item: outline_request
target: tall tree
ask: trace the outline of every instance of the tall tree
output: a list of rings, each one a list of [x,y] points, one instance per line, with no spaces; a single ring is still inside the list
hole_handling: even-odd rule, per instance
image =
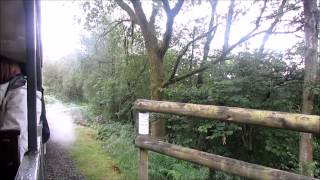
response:
[[[314,111],[314,105],[315,97],[313,92],[313,88],[317,82],[318,71],[319,65],[317,61],[317,51],[318,43],[317,45],[318,37],[318,29],[317,31],[318,23],[318,12],[316,0],[303,0],[304,14],[304,21],[305,43],[305,70],[304,81],[303,98],[302,113],[307,114],[312,114]],[[311,164],[313,160],[313,153],[312,134],[300,133],[300,138],[299,159],[303,174],[313,176],[313,171],[309,169],[309,164]]]
[[[235,43],[229,44],[230,29],[231,29],[235,5],[235,0],[230,0],[230,4],[227,18],[226,19],[225,42],[221,53],[213,60],[206,64],[210,48],[210,44],[218,27],[218,24],[214,16],[216,10],[217,2],[216,0],[211,0],[210,3],[212,12],[211,21],[210,20],[208,31],[195,37],[182,48],[177,54],[175,63],[168,79],[164,81],[165,76],[164,71],[164,57],[169,48],[169,45],[172,38],[174,21],[181,8],[184,3],[184,0],[177,0],[173,8],[171,8],[168,0],[157,1],[159,0],[153,0],[152,12],[148,20],[144,11],[140,0],[130,0],[131,4],[127,3],[122,0],[116,0],[116,2],[129,16],[132,22],[139,25],[144,39],[145,47],[150,66],[150,81],[151,99],[156,100],[162,100],[162,94],[161,89],[192,76],[196,74],[200,74],[211,66],[217,63],[225,60],[230,52],[244,42],[260,34],[267,32],[267,30],[261,30],[261,23],[265,10],[267,0],[264,0],[264,6],[260,9],[260,13],[256,19],[253,27]],[[186,53],[191,45],[202,38],[206,38],[206,42],[204,49],[204,55],[200,67],[181,75],[177,76],[177,71],[182,58]],[[166,21],[165,32],[159,40],[156,30],[155,20],[158,13],[162,9],[166,15]],[[153,120],[151,124],[151,135],[155,137],[161,137],[165,136],[165,122],[161,120]],[[278,20],[271,24],[274,26],[280,21]],[[278,13],[277,15],[273,18],[278,18]]]
[[[172,36],[174,20],[176,16],[179,12],[185,0],[178,0],[174,7],[172,9],[168,0],[162,0],[162,6],[165,12],[167,17],[166,28],[165,32],[162,37],[162,41],[157,38],[155,23],[155,19],[157,14],[159,10],[159,1],[153,1],[153,7],[151,15],[148,21],[142,7],[140,0],[131,0],[131,4],[133,5],[133,9],[126,3],[121,0],[117,0],[116,2],[121,8],[127,12],[133,22],[137,23],[140,26],[144,39],[146,51],[149,59],[150,69],[151,95],[151,99],[156,100],[162,100],[161,89],[162,85],[164,81],[164,69],[163,65],[164,57],[169,47]],[[151,127],[151,132],[152,136],[157,137],[165,137],[165,121],[158,119],[152,122]]]

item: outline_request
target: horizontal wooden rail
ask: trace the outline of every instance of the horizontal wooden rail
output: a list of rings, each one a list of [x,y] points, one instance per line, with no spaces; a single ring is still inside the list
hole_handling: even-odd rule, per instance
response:
[[[320,133],[320,116],[300,114],[271,111],[250,109],[231,107],[220,106],[206,105],[200,105],[188,103],[182,103],[163,101],[157,101],[138,99],[134,105],[134,109],[139,111],[143,111],[163,113],[167,113],[179,115],[184,115],[203,118],[213,119],[231,122],[251,124],[275,128],[294,130],[295,131],[311,133],[319,135]]]
[[[200,151],[171,144],[145,136],[138,136],[135,141],[137,147],[153,151],[180,159],[192,162],[197,164],[206,166],[212,169],[223,171],[231,174],[249,178],[253,179],[266,180],[316,180],[316,178],[309,177],[288,172],[267,167],[244,162],[239,160],[234,159],[212,154]]]

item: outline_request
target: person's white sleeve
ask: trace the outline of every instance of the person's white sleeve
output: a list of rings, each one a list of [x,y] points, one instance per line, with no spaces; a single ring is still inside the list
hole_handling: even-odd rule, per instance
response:
[[[20,132],[19,140],[20,158],[22,160],[24,155],[28,148],[28,134],[27,101],[27,85],[8,91],[6,97],[4,98],[5,110],[4,114],[3,115],[3,123],[1,129],[5,130],[9,130],[13,129],[21,131]],[[38,91],[37,92],[37,125],[39,124],[42,107],[41,101],[42,93]]]
[[[7,92],[7,94],[5,98],[5,110],[3,124],[1,129],[13,129],[20,130],[19,146],[20,152],[20,159],[22,160],[24,154],[27,150],[28,144],[28,139],[27,106],[27,91],[26,84],[25,86],[14,89],[11,90]]]

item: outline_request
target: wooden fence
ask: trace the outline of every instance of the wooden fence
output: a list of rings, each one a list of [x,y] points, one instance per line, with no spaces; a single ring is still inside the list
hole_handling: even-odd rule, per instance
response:
[[[186,103],[180,103],[163,101],[141,100],[137,100],[134,105],[134,110],[144,113],[139,113],[139,134],[135,140],[135,144],[139,149],[139,180],[148,180],[148,150],[149,150],[173,157],[209,167],[209,168],[252,179],[268,179],[276,180],[280,179],[297,180],[306,180],[317,179],[314,178],[263,166],[249,163],[234,159],[208,153],[167,143],[150,137],[149,134],[149,120],[147,112],[166,113],[178,115],[183,115],[223,121],[257,125],[274,128],[294,130],[294,131],[312,133],[316,135],[320,135],[320,116],[270,111],[268,111],[231,107],[207,105],[201,105]]]

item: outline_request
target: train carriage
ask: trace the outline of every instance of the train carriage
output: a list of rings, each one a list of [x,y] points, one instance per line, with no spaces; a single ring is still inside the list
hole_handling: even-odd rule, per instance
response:
[[[0,59],[4,59],[6,61],[18,63],[20,64],[27,82],[27,132],[28,142],[27,151],[22,158],[19,157],[19,136],[21,136],[20,130],[12,129],[0,130],[0,179],[26,179],[30,180],[35,179],[44,179],[44,160],[43,156],[44,152],[44,146],[42,142],[42,121],[38,122],[39,117],[37,113],[37,109],[41,109],[41,104],[37,103],[37,93],[42,90],[42,80],[41,76],[42,60],[42,52],[40,32],[40,4],[39,0],[0,0]]]

